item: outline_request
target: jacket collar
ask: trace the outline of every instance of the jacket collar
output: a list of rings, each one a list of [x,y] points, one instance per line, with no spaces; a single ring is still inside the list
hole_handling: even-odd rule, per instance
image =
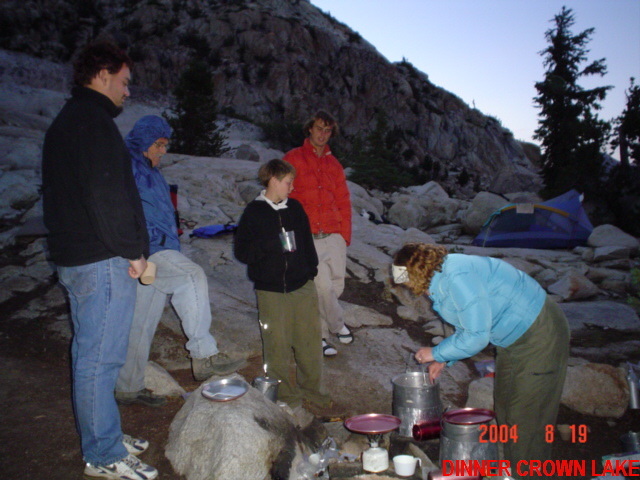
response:
[[[266,190],[262,190],[261,192],[255,200],[264,201],[275,210],[279,210],[288,208],[287,205],[288,198],[276,204],[265,196]]]
[[[315,149],[311,143],[308,137],[304,140],[303,148],[306,150],[310,152],[315,156],[317,156],[315,152]],[[326,144],[324,148],[323,153],[317,158],[321,158],[323,157],[331,154],[331,150],[330,149],[329,144]]]
[[[110,98],[90,88],[77,86],[72,89],[72,96],[78,99],[91,101],[96,103],[101,107],[105,109],[109,115],[113,118],[117,117],[122,112],[122,108],[116,106]]]

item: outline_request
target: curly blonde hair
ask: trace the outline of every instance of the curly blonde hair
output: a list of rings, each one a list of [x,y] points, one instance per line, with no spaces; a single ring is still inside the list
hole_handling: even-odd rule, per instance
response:
[[[409,277],[409,286],[415,295],[419,295],[427,292],[434,274],[438,272],[442,271],[442,266],[448,253],[447,249],[443,246],[420,243],[407,243],[395,254],[393,264],[397,266],[406,266]]]

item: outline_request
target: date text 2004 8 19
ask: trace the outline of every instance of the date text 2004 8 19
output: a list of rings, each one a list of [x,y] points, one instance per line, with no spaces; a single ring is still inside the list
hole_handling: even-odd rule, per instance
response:
[[[510,426],[506,425],[480,425],[480,432],[479,443],[505,443],[510,441],[516,443],[518,438],[517,425]],[[586,443],[587,439],[588,429],[586,425],[569,425],[571,436],[570,441],[573,443]],[[545,439],[547,443],[552,443],[555,439],[555,427],[552,425],[547,425],[545,429]]]

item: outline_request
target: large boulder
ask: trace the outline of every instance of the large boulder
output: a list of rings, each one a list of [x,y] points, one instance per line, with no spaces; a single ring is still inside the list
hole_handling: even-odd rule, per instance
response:
[[[478,235],[482,226],[487,220],[492,213],[498,210],[509,202],[504,197],[488,192],[479,192],[474,198],[463,220],[463,231],[470,235]]]
[[[574,269],[571,269],[556,282],[548,286],[547,290],[551,293],[558,295],[565,301],[581,300],[594,297],[600,293],[600,289],[586,277]]]
[[[353,211],[355,216],[357,214],[361,215],[363,214],[373,213],[376,220],[381,221],[384,208],[382,201],[372,196],[362,187],[352,182],[347,182],[350,193],[350,197]]]
[[[614,246],[627,247],[633,251],[637,251],[640,247],[640,242],[634,237],[626,233],[614,225],[606,224],[595,227],[588,239],[588,245],[595,247]]]
[[[594,363],[587,363],[582,365],[569,366],[561,400],[562,404],[580,413],[597,416],[619,418],[625,413],[629,399],[629,391],[624,370],[610,365]]]
[[[250,386],[246,394],[234,400],[223,402],[212,401],[202,397],[202,386],[191,394],[171,424],[168,443],[165,452],[175,471],[190,480],[238,480],[275,478],[296,479],[295,469],[305,454],[310,454],[310,448],[304,441],[294,422],[294,417],[262,395],[257,389]]]
[[[467,202],[450,198],[443,188],[435,182],[430,182],[422,186],[408,188],[406,193],[393,194],[392,198],[393,204],[389,209],[387,217],[390,221],[405,229],[412,227],[422,230],[441,225],[456,223],[460,214],[467,206]]]

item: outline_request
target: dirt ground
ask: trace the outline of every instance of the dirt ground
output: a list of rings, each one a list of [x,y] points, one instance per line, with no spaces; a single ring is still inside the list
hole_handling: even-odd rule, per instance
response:
[[[0,358],[2,369],[0,376],[0,409],[2,421],[0,427],[0,478],[19,480],[70,480],[82,478],[83,465],[72,413],[70,397],[69,342],[53,336],[46,326],[52,320],[44,317],[27,321],[7,321],[11,312],[17,305],[30,299],[25,296],[5,303],[0,308]],[[602,455],[620,452],[620,436],[631,430],[640,430],[640,410],[630,410],[620,419],[608,419],[582,415],[562,407],[558,422],[573,425],[586,425],[588,429],[586,442],[565,442],[558,438],[554,439],[554,458],[561,459],[600,461]],[[121,407],[123,431],[150,440],[151,448],[141,456],[142,460],[158,468],[160,480],[182,480],[186,478],[176,474],[164,454],[170,423],[184,402],[182,399],[173,399],[163,408],[152,409],[137,405]],[[374,301],[377,309],[394,314],[394,328],[404,327],[413,338],[425,338],[421,328],[412,322],[404,322],[395,315],[395,307],[380,300],[379,286],[348,282],[344,300],[371,306]],[[193,380],[189,370],[175,370],[170,373],[188,391],[194,390],[200,385]],[[249,381],[261,373],[261,357],[254,357],[248,366],[239,372]],[[429,442],[421,445],[430,457],[437,459],[437,442]],[[157,335],[175,335],[172,331],[161,326]],[[32,292],[29,296],[41,295],[42,291]],[[329,361],[341,361],[339,356]]]

